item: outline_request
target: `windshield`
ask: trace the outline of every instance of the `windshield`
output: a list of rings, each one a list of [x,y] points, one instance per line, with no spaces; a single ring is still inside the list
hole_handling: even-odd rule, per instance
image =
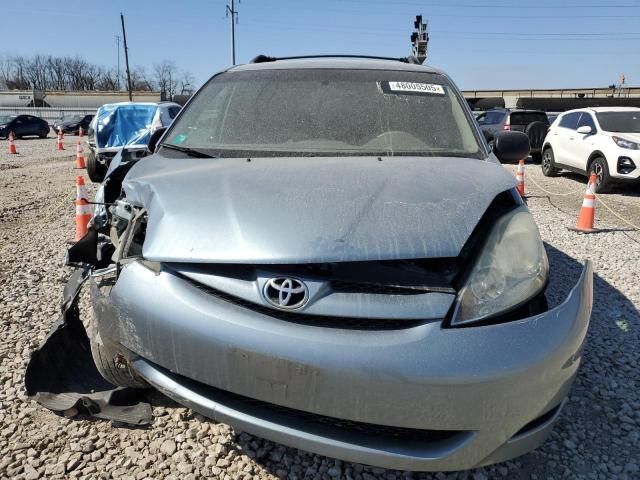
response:
[[[8,123],[12,121],[12,120],[16,118],[16,116],[0,116],[0,124]]]
[[[599,112],[595,114],[603,130],[613,132],[640,133],[640,110],[635,111],[615,112]]]
[[[437,74],[373,70],[289,69],[223,73],[212,79],[189,105],[171,128],[166,143],[203,151],[220,156],[271,156],[294,155],[317,156],[358,155],[427,155],[481,157],[481,148],[458,96],[443,76]]]

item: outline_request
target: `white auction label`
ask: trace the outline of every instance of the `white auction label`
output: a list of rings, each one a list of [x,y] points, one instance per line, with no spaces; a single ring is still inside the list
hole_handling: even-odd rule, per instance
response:
[[[440,95],[446,94],[442,85],[434,84],[421,83],[411,82],[393,82],[389,82],[389,88],[391,91],[404,92],[427,93],[437,94]]]

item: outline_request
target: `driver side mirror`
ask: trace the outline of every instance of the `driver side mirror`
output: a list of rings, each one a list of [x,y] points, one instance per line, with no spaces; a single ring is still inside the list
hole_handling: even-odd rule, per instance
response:
[[[168,128],[166,127],[160,127],[152,133],[148,145],[148,149],[151,153],[155,153],[156,148],[159,141]]]
[[[530,145],[528,136],[522,132],[514,131],[504,131],[497,134],[495,138],[493,152],[500,161],[501,162],[515,162],[527,158],[530,152]]]
[[[586,125],[584,125],[577,128],[577,133],[587,135],[593,133],[592,128],[593,127]]]

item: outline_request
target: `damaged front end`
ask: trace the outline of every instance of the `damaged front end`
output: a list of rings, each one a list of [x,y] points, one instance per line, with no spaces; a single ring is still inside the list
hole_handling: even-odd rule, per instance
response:
[[[152,419],[151,406],[143,399],[147,384],[128,369],[128,360],[120,354],[108,350],[109,346],[102,338],[92,315],[85,323],[81,320],[79,298],[83,285],[90,279],[105,285],[113,284],[121,265],[140,254],[146,219],[146,211],[114,197],[119,194],[121,180],[135,161],[126,161],[119,155],[118,161],[110,176],[101,187],[97,196],[101,204],[90,224],[86,235],[68,249],[64,263],[75,269],[64,288],[61,315],[41,344],[32,354],[25,375],[26,394],[50,410],[70,416],[80,413],[133,425],[148,425]]]

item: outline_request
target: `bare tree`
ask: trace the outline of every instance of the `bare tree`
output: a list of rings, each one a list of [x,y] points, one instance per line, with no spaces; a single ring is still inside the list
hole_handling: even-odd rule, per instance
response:
[[[9,83],[12,79],[13,70],[13,66],[11,58],[7,56],[2,56],[0,59],[0,89],[9,89]]]
[[[115,68],[109,68],[88,62],[78,56],[72,57],[64,57],[38,54],[30,57],[18,56],[0,56],[0,89],[12,89],[25,90],[33,88],[44,90],[118,90],[120,83]],[[195,78],[188,72],[180,71],[172,61],[164,60],[161,64],[154,65],[153,74],[149,75],[143,66],[136,66],[131,73],[133,89],[147,91],[159,88],[167,98],[172,98],[177,93],[191,90]]]
[[[144,67],[137,65],[131,72],[131,79],[132,89],[138,91],[153,91],[152,79],[148,75]]]
[[[167,100],[172,100],[177,91],[179,74],[179,71],[174,62],[165,59],[162,63],[154,65],[154,79],[157,86]]]
[[[118,86],[119,84],[118,80],[117,71],[115,68],[111,68],[111,69],[103,71],[100,78],[96,84],[96,89],[106,91],[113,91],[118,90]]]
[[[183,70],[180,80],[180,95],[190,95],[193,93],[195,81],[195,78],[192,73]]]

